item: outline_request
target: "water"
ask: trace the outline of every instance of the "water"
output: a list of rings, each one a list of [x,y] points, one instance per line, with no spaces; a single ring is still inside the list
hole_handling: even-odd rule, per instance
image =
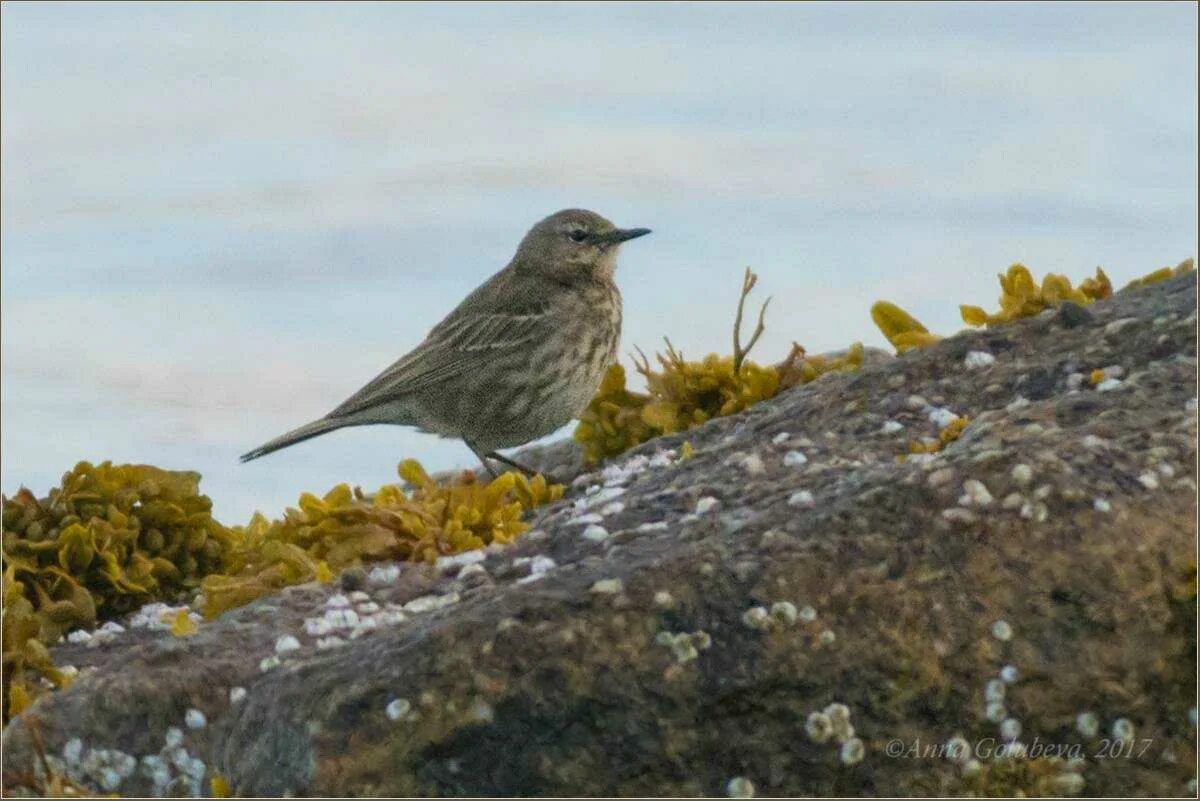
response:
[[[1117,283],[1197,253],[1196,15],[1188,5],[452,5],[5,5],[3,10],[2,487],[45,490],[79,459],[128,461],[199,470],[221,520],[240,523],[256,508],[275,515],[301,492],[348,481],[372,488],[395,478],[395,463],[413,455],[433,470],[473,464],[466,447],[401,428],[377,427],[338,432],[243,466],[236,455],[331,408],[409,348],[468,291],[504,264],[529,224],[563,206],[583,206],[656,233],[625,247],[618,277],[627,301],[624,347],[656,348],[665,333],[689,355],[727,349],[742,268],[753,265],[773,302],[756,356],[778,361],[794,339],[813,351],[882,341],[867,315],[871,301],[893,299],[940,333],[961,329],[957,303],[994,304],[997,273],[1014,261],[1080,278],[1102,264]]]

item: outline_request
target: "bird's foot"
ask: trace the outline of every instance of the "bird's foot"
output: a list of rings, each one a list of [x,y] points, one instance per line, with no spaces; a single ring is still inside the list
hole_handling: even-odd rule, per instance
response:
[[[526,477],[531,478],[539,474],[540,472],[502,455],[494,451],[487,454],[486,456],[521,471]],[[555,483],[551,476],[543,476],[548,483]]]

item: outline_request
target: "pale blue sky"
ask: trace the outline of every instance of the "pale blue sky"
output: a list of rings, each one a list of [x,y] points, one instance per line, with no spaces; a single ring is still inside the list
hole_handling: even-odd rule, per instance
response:
[[[44,5],[3,5],[2,486],[43,491],[79,459],[129,461],[200,470],[222,520],[242,523],[255,507],[274,515],[304,490],[321,491],[344,479],[370,488],[394,479],[398,459],[414,455],[436,469],[472,464],[464,446],[391,426],[338,432],[243,466],[236,454],[327,411],[409,348],[468,291],[504,264],[528,225],[560,207],[583,206],[656,233],[625,248],[618,277],[626,298],[624,347],[656,348],[665,333],[688,354],[726,350],[742,267],[757,269],[762,293],[775,295],[757,357],[777,361],[795,339],[813,351],[881,340],[868,318],[871,301],[891,298],[943,334],[958,330],[957,303],[994,304],[997,273],[1014,260],[1080,278],[1102,264],[1118,282],[1197,253],[1197,30],[1195,5],[836,5],[164,4]]]

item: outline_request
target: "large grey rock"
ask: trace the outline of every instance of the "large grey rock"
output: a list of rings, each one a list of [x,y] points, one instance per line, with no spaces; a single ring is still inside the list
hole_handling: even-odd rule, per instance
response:
[[[405,615],[339,647],[318,649],[304,621],[326,614],[335,587],[298,586],[206,623],[194,637],[131,630],[102,646],[59,646],[54,657],[83,671],[71,689],[45,696],[4,731],[6,767],[33,764],[29,723],[35,720],[55,764],[95,786],[106,780],[123,794],[206,791],[216,770],[242,795],[719,795],[755,788],[761,795],[1035,793],[1186,795],[1195,764],[1196,279],[1189,276],[1119,295],[1066,319],[1051,313],[994,330],[966,332],[927,349],[789,391],[742,414],[642,446],[602,472],[585,473],[571,444],[558,444],[528,457],[576,480],[566,500],[537,514],[536,531],[474,565],[404,565],[395,581],[377,573],[356,612],[369,617],[407,603]],[[902,459],[908,440],[936,436],[944,410],[972,418],[962,437],[934,456]],[[835,702],[846,705],[854,739],[830,709],[848,744],[818,740],[828,719],[808,717]],[[976,763],[945,758],[943,745],[956,735],[980,746]],[[1027,758],[996,758],[1005,733],[1028,746]],[[688,461],[651,457],[686,440],[696,449]],[[188,709],[204,712],[204,727],[187,728]],[[579,522],[582,513],[601,515],[602,531]],[[1090,384],[1097,367],[1117,383]],[[1113,748],[1113,729],[1134,739]]]

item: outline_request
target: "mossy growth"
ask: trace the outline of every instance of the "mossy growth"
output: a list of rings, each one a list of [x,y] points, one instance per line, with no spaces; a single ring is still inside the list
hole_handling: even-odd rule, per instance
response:
[[[1195,259],[1189,258],[1179,263],[1175,268],[1167,267],[1161,268],[1129,282],[1123,289],[1129,289],[1147,286],[1164,280],[1191,272],[1195,270]]]
[[[689,361],[666,339],[667,354],[655,354],[660,369],[655,370],[641,350],[634,364],[647,383],[647,394],[627,389],[625,368],[616,363],[607,370],[598,393],[581,414],[573,437],[584,446],[586,460],[593,462],[614,456],[654,437],[685,431],[714,418],[738,413],[788,387],[813,380],[828,372],[857,369],[862,363],[862,343],[855,343],[842,358],[808,357],[800,346],[794,345],[790,356],[778,365],[762,366],[746,359],[764,329],[764,316],[769,300],[762,305],[754,333],[743,348],[740,331],[746,298],[757,282],[757,275],[746,270],[733,330],[733,353],[729,356],[708,355],[699,361]]]
[[[479,483],[470,471],[444,484],[436,483],[414,459],[401,462],[397,471],[412,489],[393,484],[383,486],[371,496],[341,483],[319,498],[311,493],[301,494],[297,508],[287,509],[281,519],[270,521],[258,513],[247,526],[235,529],[238,536],[225,572],[208,576],[202,583],[203,613],[210,618],[286,586],[313,581],[327,581],[346,568],[377,560],[434,560],[439,556],[480,548],[492,543],[508,543],[530,527],[521,519],[526,510],[561,498],[564,487],[550,484],[540,475],[530,479],[510,471],[487,483]]]
[[[1047,308],[1055,308],[1065,301],[1072,301],[1083,306],[1112,295],[1112,286],[1108,277],[1101,268],[1097,267],[1095,276],[1082,281],[1078,287],[1073,287],[1067,276],[1052,273],[1047,274],[1040,285],[1035,282],[1031,273],[1024,265],[1017,263],[1010,266],[1007,273],[998,275],[1001,284],[1000,309],[994,314],[989,314],[980,307],[967,305],[959,306],[963,321],[972,326],[991,326],[1035,315]]]
[[[162,470],[151,466],[78,463],[43,500],[24,487],[11,498],[3,497],[3,668],[5,717],[20,710],[46,683],[59,688],[69,679],[54,667],[46,648],[70,631],[124,614],[150,601],[176,601],[195,589],[205,575],[222,570],[237,535],[211,517],[211,499],[198,493],[199,473]]]

